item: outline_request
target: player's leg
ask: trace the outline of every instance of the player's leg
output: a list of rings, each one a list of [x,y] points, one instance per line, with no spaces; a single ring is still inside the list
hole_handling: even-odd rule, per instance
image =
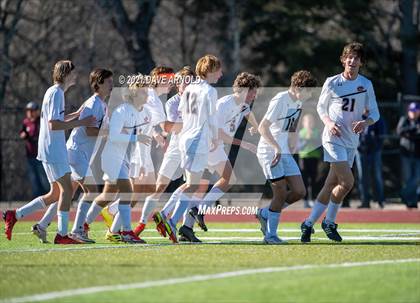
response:
[[[330,164],[330,169],[326,179],[324,185],[319,193],[315,202],[311,210],[309,217],[305,219],[305,220],[301,225],[301,229],[302,233],[301,238],[301,242],[306,243],[311,241],[310,237],[313,232],[313,226],[318,220],[322,215],[327,208],[328,204],[330,200],[331,193],[337,184],[338,181],[334,171]]]
[[[142,240],[136,235],[134,233],[131,226],[131,206],[133,198],[132,196],[133,190],[132,185],[129,179],[117,179],[117,187],[120,194],[120,200],[118,206],[118,212],[114,219],[113,223],[110,230],[111,234],[116,234],[121,231],[121,236],[123,241],[129,243],[146,243]],[[126,198],[130,195],[129,199]]]
[[[155,192],[156,186],[156,178],[154,172],[150,172],[140,178],[139,179],[139,191],[148,196],[145,198],[145,202],[143,206],[140,219],[135,229],[135,233],[138,235],[144,230],[149,217],[154,210],[158,201],[158,200],[153,198],[152,194]]]
[[[68,231],[69,213],[73,191],[70,172],[56,180],[60,189],[60,193],[58,201],[58,205],[57,218],[58,225],[57,229],[58,231],[54,241],[55,244],[76,244],[81,243],[75,239],[70,238],[68,235]]]

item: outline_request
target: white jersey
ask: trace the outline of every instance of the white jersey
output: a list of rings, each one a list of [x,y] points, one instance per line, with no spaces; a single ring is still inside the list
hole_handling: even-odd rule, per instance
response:
[[[64,130],[50,130],[49,121],[64,121],[65,111],[65,103],[64,92],[57,83],[47,90],[44,96],[42,106],[40,124],[40,129],[38,143],[38,152],[37,159],[47,163],[68,163],[68,162]]]
[[[236,104],[235,98],[233,94],[220,98],[217,102],[216,109],[218,127],[222,129],[227,134],[232,137],[234,136],[240,124],[244,117],[250,113],[249,105],[242,103]]]
[[[357,148],[359,141],[359,135],[353,132],[352,122],[363,120],[362,116],[365,110],[369,110],[369,117],[376,122],[379,118],[379,113],[375,95],[371,81],[359,74],[355,80],[346,80],[341,73],[332,77],[327,78],[323,86],[321,94],[318,102],[317,109],[319,115],[321,119],[326,116],[339,125],[341,132],[341,137],[331,135],[327,127],[324,127],[322,138],[322,144],[331,143],[343,146],[347,148]]]
[[[153,88],[148,88],[148,93],[147,102],[144,107],[148,109],[150,113],[152,118],[151,122],[153,126],[158,125],[163,122],[166,121],[166,116],[162,102],[156,92]]]
[[[137,116],[138,121],[136,125],[135,132],[137,134],[142,134],[151,137],[153,132],[152,122],[152,116],[148,109],[144,105],[142,110],[138,112],[138,118]],[[141,164],[139,166],[146,166],[146,157],[148,152],[150,155],[151,147],[139,142],[136,142],[136,145],[134,153],[131,159],[131,163]]]
[[[108,106],[98,95],[94,94],[84,103],[83,108],[80,114],[79,119],[83,119],[89,116],[94,116],[97,122],[95,127],[100,128],[103,126],[107,128],[109,123],[108,110]],[[87,136],[86,128],[87,127],[84,126],[73,129],[67,142],[67,149],[72,150],[81,151],[90,159],[91,156],[95,148],[95,143],[100,143],[101,139],[100,137]]]
[[[217,128],[215,115],[216,111],[217,93],[216,89],[211,86],[204,80],[200,80],[199,83],[194,83],[187,86],[181,97],[179,108],[180,109],[183,121],[183,128],[180,134],[179,147],[182,152],[189,154],[208,154],[210,147],[210,140],[217,137]]]
[[[302,110],[301,108],[302,104],[301,101],[294,101],[290,96],[288,91],[278,93],[272,100],[271,100],[267,111],[263,119],[265,119],[271,122],[271,124],[269,128],[272,135],[280,147],[282,154],[290,154],[288,138],[289,140],[289,132],[295,132]],[[261,136],[258,146],[258,153],[264,153],[273,151],[273,147]]]
[[[181,97],[178,93],[172,97],[166,102],[165,107],[167,115],[167,119],[169,122],[178,123],[182,123],[182,117],[179,108]],[[167,152],[170,150],[178,150],[179,148],[179,134],[175,134],[174,131],[171,135],[170,141]]]
[[[107,161],[116,161],[119,163],[125,162],[130,163],[131,159],[136,147],[136,141],[137,127],[141,124],[139,112],[132,104],[125,102],[116,107],[111,116],[109,124],[109,135],[102,154],[102,162]]]

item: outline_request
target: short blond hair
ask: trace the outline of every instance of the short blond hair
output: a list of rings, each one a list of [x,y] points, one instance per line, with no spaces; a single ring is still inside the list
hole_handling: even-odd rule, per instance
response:
[[[295,88],[312,87],[316,87],[317,85],[317,81],[315,77],[308,71],[304,70],[301,70],[294,73],[291,78],[291,87]]]
[[[132,83],[125,89],[125,93],[123,94],[123,98],[127,101],[133,102],[135,95],[136,97],[140,89],[144,89],[145,95],[147,99],[147,95],[146,88],[148,87],[148,83],[146,78],[145,76],[141,74],[133,75],[133,77],[137,80]]]
[[[75,67],[71,60],[60,60],[54,65],[53,74],[52,78],[54,83],[60,83],[60,84],[64,83],[65,78],[68,76]]]
[[[210,73],[215,72],[221,68],[221,63],[219,59],[215,56],[209,54],[202,57],[197,61],[196,68],[196,73],[198,77],[202,78],[206,78],[209,72]]]
[[[253,74],[246,72],[241,72],[236,78],[233,85],[233,89],[234,93],[240,93],[244,90],[248,90],[255,89],[261,87],[261,78]]]

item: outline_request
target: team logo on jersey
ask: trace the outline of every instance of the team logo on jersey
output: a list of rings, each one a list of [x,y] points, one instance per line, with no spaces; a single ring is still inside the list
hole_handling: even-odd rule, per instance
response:
[[[364,91],[366,89],[362,86],[358,86],[360,87],[357,87],[357,91],[360,92]]]

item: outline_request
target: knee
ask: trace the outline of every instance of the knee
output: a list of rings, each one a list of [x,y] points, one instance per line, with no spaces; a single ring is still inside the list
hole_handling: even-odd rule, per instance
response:
[[[348,192],[353,188],[354,184],[354,177],[351,175],[341,179],[339,183],[339,185],[345,189]]]
[[[294,195],[296,196],[297,200],[303,199],[306,196],[307,192],[305,187],[301,187],[293,191]]]

